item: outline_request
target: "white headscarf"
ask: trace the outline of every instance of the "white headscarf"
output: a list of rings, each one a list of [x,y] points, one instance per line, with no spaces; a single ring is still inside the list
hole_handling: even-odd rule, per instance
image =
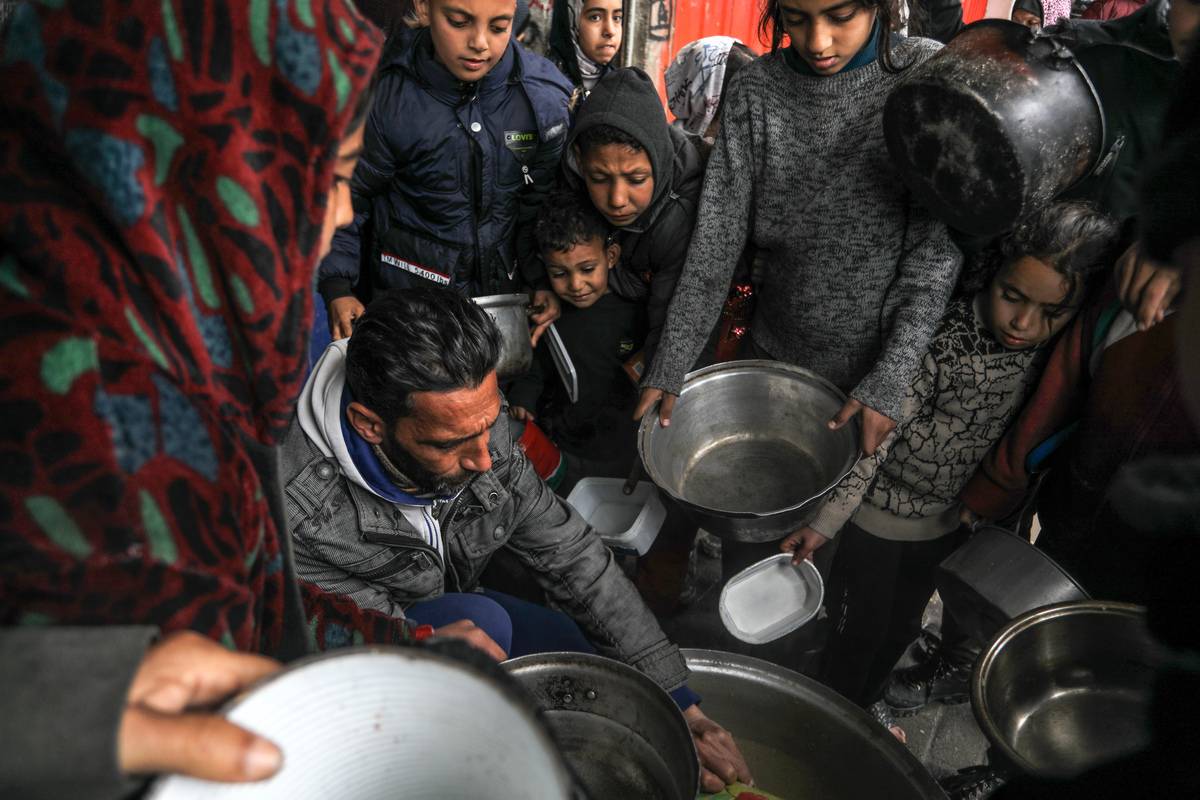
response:
[[[740,40],[726,36],[712,36],[693,41],[682,48],[666,71],[665,78],[668,107],[676,118],[675,124],[691,134],[704,136],[717,112],[724,80],[728,55],[735,44],[741,44]]]
[[[585,0],[569,0],[568,7],[568,18],[569,28],[577,64],[584,89],[590,93],[598,81],[606,71],[606,65],[600,65],[585,54],[580,45],[580,26],[582,10]]]

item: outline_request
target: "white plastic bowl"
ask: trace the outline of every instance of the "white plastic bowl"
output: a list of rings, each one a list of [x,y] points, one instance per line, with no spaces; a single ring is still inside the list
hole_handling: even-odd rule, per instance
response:
[[[571,796],[570,778],[550,735],[514,687],[507,687],[459,662],[415,648],[363,648],[303,659],[248,691],[225,708],[226,718],[277,743],[284,752],[284,767],[273,778],[255,784],[222,784],[176,776],[161,777],[149,793],[148,800],[224,800],[228,798],[264,800],[378,800],[382,798],[462,798],[513,797],[563,800]]]
[[[666,512],[654,484],[646,481],[639,482],[631,495],[625,495],[623,491],[625,480],[618,478],[589,477],[580,480],[568,496],[568,501],[600,535],[606,545],[616,550],[644,555],[656,539],[665,518]]]
[[[722,590],[718,605],[720,617],[727,630],[738,639],[753,644],[764,644],[775,640],[801,627],[816,616],[822,604],[824,589],[821,576],[810,560],[797,565],[791,564],[792,554],[780,553],[751,565],[731,578]]]

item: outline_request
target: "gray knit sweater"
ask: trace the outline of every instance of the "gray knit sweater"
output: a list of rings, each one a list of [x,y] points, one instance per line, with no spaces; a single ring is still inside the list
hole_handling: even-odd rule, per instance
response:
[[[749,238],[756,245],[763,270],[751,332],[756,343],[777,359],[814,370],[867,405],[894,418],[955,283],[962,258],[943,225],[915,203],[891,165],[884,143],[881,120],[884,98],[905,73],[889,74],[877,62],[829,77],[803,76],[787,65],[782,52],[762,58],[742,69],[731,81],[723,106],[721,131],[709,162],[698,217],[684,270],[672,300],[660,348],[642,384],[678,394],[686,370],[695,361],[719,313],[735,266]],[[934,41],[901,38],[892,51],[898,65],[923,62],[941,46]]]

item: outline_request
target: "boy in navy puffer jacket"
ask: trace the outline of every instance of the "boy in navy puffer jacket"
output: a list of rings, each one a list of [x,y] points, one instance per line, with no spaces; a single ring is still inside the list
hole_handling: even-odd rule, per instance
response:
[[[453,286],[468,297],[514,291],[523,286],[535,287],[534,303],[546,309],[535,321],[546,326],[558,314],[558,300],[547,287],[533,239],[533,226],[542,201],[551,188],[569,125],[568,102],[572,87],[549,62],[509,40],[516,0],[418,0],[414,6],[425,28],[395,32],[380,67],[381,75],[365,132],[364,149],[352,183],[356,212],[354,224],[336,234],[332,251],[318,269],[318,288],[327,305],[333,338],[345,337],[364,306],[353,294],[363,268],[372,269],[370,284],[378,290],[434,284]],[[369,219],[374,236],[363,233]]]

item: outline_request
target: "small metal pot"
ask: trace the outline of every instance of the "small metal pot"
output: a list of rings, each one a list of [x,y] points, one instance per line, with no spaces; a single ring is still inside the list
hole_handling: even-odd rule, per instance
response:
[[[518,377],[528,372],[532,364],[533,352],[530,340],[530,332],[527,314],[530,299],[524,294],[503,294],[473,298],[474,302],[486,311],[496,324],[501,334],[502,340],[501,352],[497,367],[497,377],[501,380]]]
[[[720,537],[741,542],[771,542],[803,526],[814,515],[819,503],[855,465],[860,454],[858,419],[834,432],[826,424],[845,403],[845,395],[829,381],[802,368],[773,360],[745,360],[718,364],[688,373],[668,427],[660,426],[657,409],[644,416],[639,430],[638,449],[649,477],[688,512],[702,528]]]
[[[1002,528],[987,526],[977,530],[936,568],[935,582],[946,609],[965,630],[979,641],[986,641],[1011,620],[1033,609],[1057,603],[1088,599],[1089,595],[1079,583],[1042,551],[1026,540]]]
[[[886,145],[900,175],[919,201],[949,225],[975,235],[994,235],[1008,230],[1027,213],[1043,205],[1092,171],[1104,146],[1104,121],[1099,97],[1082,67],[1063,43],[1008,20],[986,19],[968,26],[936,55],[912,70],[886,100],[883,117]]]
[[[672,698],[651,679],[626,664],[596,655],[562,652],[522,656],[502,663],[508,673],[527,689],[589,798],[637,797],[646,800],[693,800],[699,788],[699,759],[687,724]]]
[[[1163,662],[1163,652],[1147,630],[1144,608],[1127,604],[1098,601],[1083,601],[1056,605],[1033,611],[1012,622],[996,636],[977,664],[972,679],[972,708],[982,730],[1004,759],[1028,775],[1053,778],[1071,778],[1102,763],[1141,750],[1151,742],[1148,720],[1153,680],[1158,666]]]

